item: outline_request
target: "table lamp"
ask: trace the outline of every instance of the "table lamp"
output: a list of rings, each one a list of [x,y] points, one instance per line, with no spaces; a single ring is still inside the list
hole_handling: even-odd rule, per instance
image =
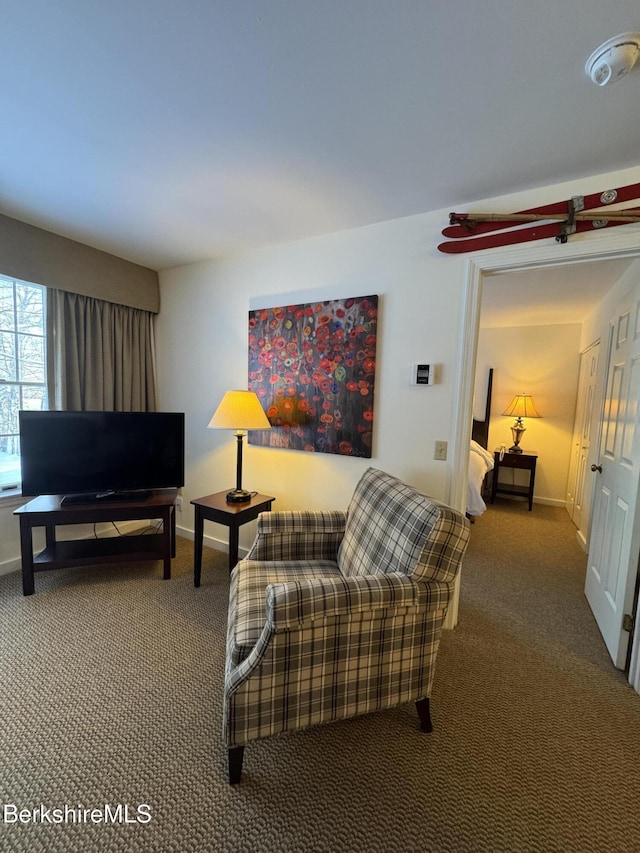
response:
[[[514,444],[509,449],[509,453],[521,453],[523,452],[519,445],[523,434],[526,430],[523,421],[523,417],[532,418],[538,418],[542,417],[535,408],[531,395],[523,394],[515,395],[507,409],[503,412],[503,416],[515,416],[516,420],[514,424],[511,428]]]
[[[236,430],[237,446],[237,461],[236,488],[227,494],[226,500],[231,503],[241,503],[249,501],[252,497],[252,493],[242,488],[242,454],[244,431],[255,429],[270,429],[271,425],[264,411],[256,394],[251,391],[234,390],[226,392],[208,424],[208,428],[232,429]]]

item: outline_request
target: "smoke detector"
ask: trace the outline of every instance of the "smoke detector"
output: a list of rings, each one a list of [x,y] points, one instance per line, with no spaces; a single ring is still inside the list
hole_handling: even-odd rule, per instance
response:
[[[624,77],[634,66],[640,55],[640,32],[622,33],[608,40],[594,51],[586,62],[585,69],[586,73],[596,85],[603,87]]]

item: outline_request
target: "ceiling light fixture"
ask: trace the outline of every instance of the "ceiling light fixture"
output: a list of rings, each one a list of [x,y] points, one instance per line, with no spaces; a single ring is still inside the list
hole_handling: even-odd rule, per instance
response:
[[[606,41],[592,53],[586,63],[585,68],[586,73],[596,85],[603,87],[624,77],[634,66],[640,56],[640,31],[621,34]]]

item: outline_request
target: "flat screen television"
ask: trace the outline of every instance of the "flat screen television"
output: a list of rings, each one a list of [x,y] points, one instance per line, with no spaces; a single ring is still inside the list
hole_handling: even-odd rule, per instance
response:
[[[68,502],[125,497],[133,498],[154,489],[184,486],[184,413],[156,412],[44,411],[19,411],[20,448],[22,475],[22,492],[24,496],[63,495]]]

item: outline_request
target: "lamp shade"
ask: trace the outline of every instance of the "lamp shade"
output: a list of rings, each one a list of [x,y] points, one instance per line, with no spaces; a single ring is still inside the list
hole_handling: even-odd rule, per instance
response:
[[[502,414],[505,416],[512,416],[518,418],[538,418],[542,417],[537,411],[533,403],[532,396],[525,394],[515,395],[510,404]]]
[[[253,391],[243,390],[233,390],[226,392],[208,424],[208,428],[232,429],[239,430],[270,429],[271,425],[263,409],[257,396]]]

